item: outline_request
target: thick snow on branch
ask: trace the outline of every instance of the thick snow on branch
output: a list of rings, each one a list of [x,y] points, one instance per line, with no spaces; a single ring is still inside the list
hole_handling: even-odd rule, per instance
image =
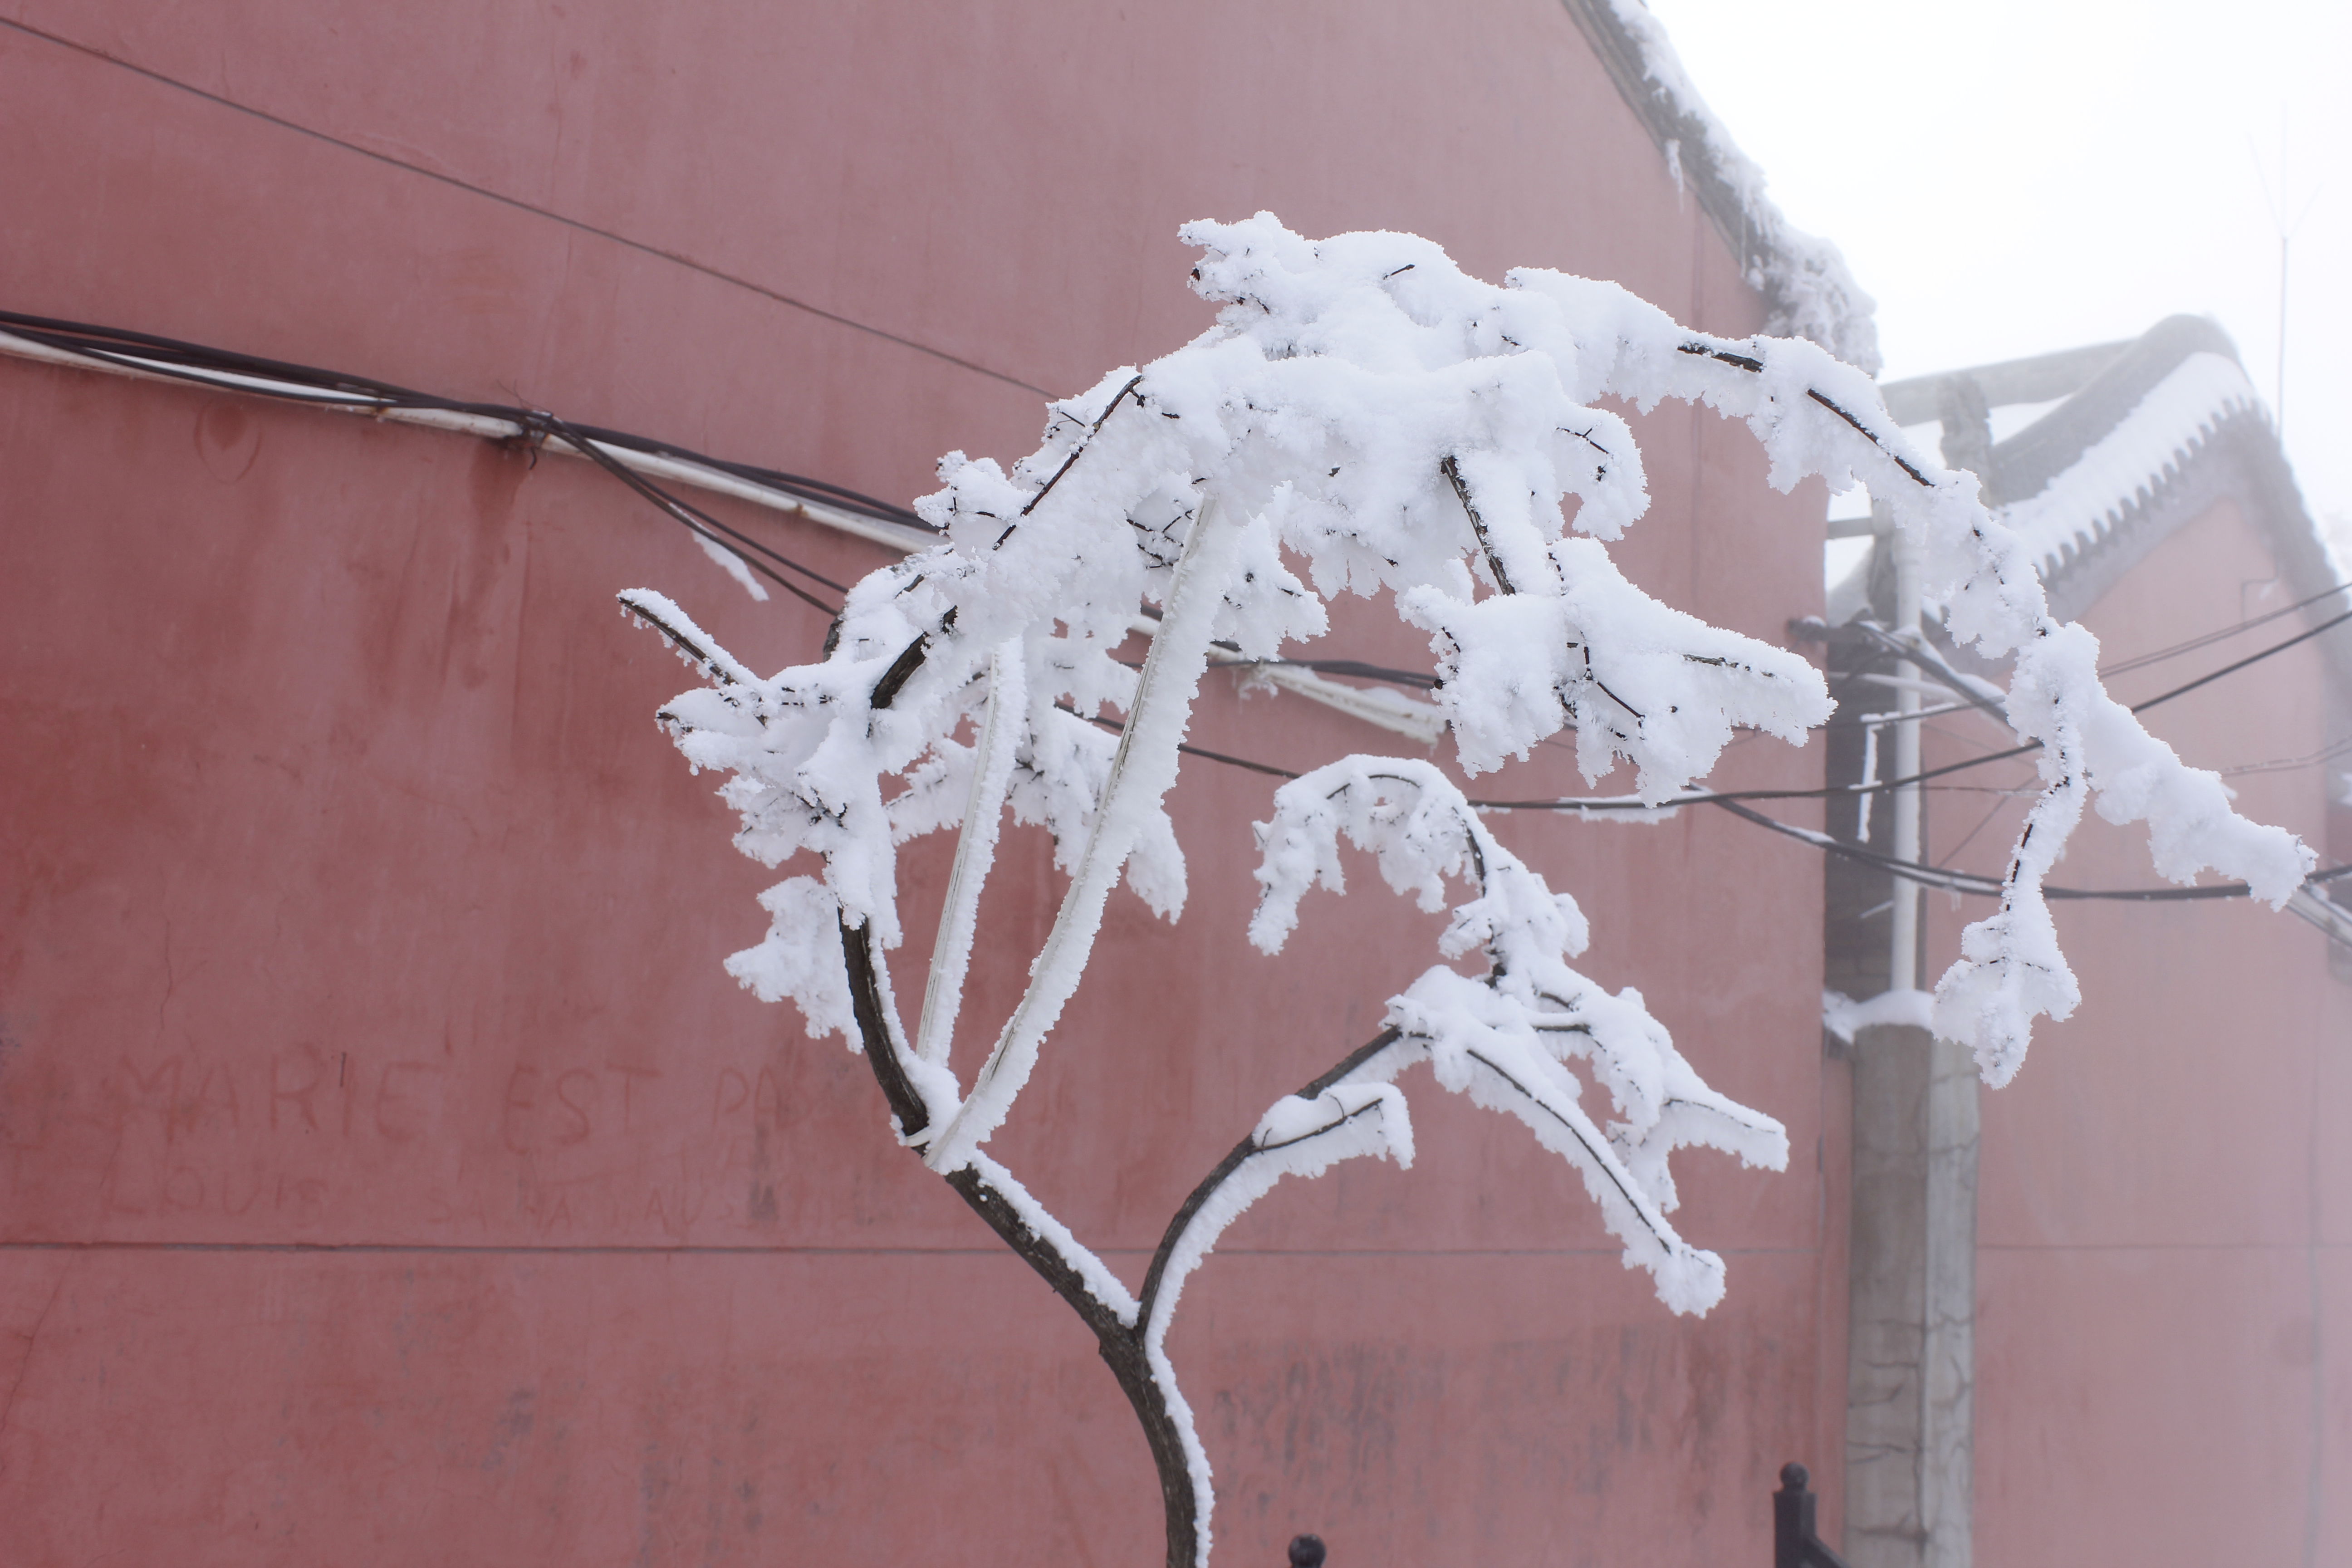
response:
[[[1078,986],[1112,887],[1146,827],[1165,823],[1160,802],[1176,779],[1181,740],[1208,657],[1211,620],[1230,574],[1235,531],[1217,514],[1213,499],[1203,503],[1186,541],[1167,599],[1168,610],[1139,682],[1132,719],[1125,727],[1101,794],[1091,833],[1054,927],[1033,969],[1030,985],[977,1079],[971,1094],[932,1141],[926,1161],[943,1173],[960,1168],[1003,1121],[1034,1067],[1043,1040]]]
[[[917,1054],[928,1062],[946,1061],[976,931],[977,908],[986,872],[992,859],[1013,770],[1015,716],[1023,704],[1021,651],[1017,640],[1010,640],[991,658],[989,700],[970,775],[971,787],[961,819],[971,826],[960,838],[938,934],[918,1033]],[[895,810],[923,793],[912,787],[894,804],[894,832],[908,837],[908,814]],[[942,773],[949,752],[935,747]],[[922,824],[922,830],[947,824],[943,818]]]
[[[968,1113],[951,1090],[933,1107],[932,1160],[948,1169],[999,1125],[1087,956],[1114,878],[1171,919],[1184,901],[1184,864],[1161,804],[1196,687],[1203,637],[1258,659],[1326,630],[1325,598],[1383,592],[1431,641],[1444,681],[1436,699],[1465,770],[1489,770],[1572,725],[1587,778],[1630,761],[1641,798],[1663,802],[1706,773],[1737,727],[1797,740],[1830,710],[1820,675],[1794,654],[1699,622],[1647,596],[1618,573],[1605,548],[1645,511],[1648,492],[1628,426],[1602,403],[1694,399],[1746,422],[1766,449],[1773,484],[1865,482],[1924,542],[1930,581],[1959,637],[2018,663],[2008,710],[2021,738],[2042,742],[2046,790],[2020,844],[2002,910],[1974,927],[1939,992],[1938,1027],[1973,1044],[1992,1082],[2016,1070],[2035,1015],[2065,1014],[2074,993],[2038,889],[2087,799],[2114,820],[2147,820],[2159,870],[2181,879],[2210,867],[2283,901],[2310,863],[2290,836],[2238,819],[2217,776],[2186,767],[2100,689],[2089,635],[2051,620],[2028,545],[1985,512],[1971,481],[1911,454],[1865,376],[1809,342],[1697,334],[1613,284],[1527,269],[1494,285],[1465,276],[1430,241],[1379,232],[1307,241],[1263,214],[1244,223],[1189,225],[1197,291],[1223,307],[1214,326],[1170,355],[1050,406],[1042,447],[1009,468],[951,452],[921,510],[947,542],[870,575],[853,589],[821,661],[753,678],[654,595],[629,603],[677,637],[713,685],[674,700],[662,715],[692,763],[732,773],[722,793],[742,817],[737,845],[769,866],[813,853],[841,921],[898,942],[895,846],[908,836],[960,825],[978,836],[959,860],[960,901],[987,875],[996,788],[971,776],[992,684],[1021,689],[996,707],[1011,758],[1004,807],[1049,829],[1073,889]],[[1212,499],[1231,536],[1196,564],[1197,614],[1156,691],[1114,657],[1142,603],[1168,605]],[[738,972],[840,1017],[818,983],[774,954]],[[777,899],[775,948],[824,914],[802,891]],[[952,1033],[955,986],[941,980],[921,1034],[927,1054]],[[1108,710],[1127,715],[1124,739],[1092,723]]]
[[[1677,1147],[1702,1143],[1772,1170],[1784,1169],[1788,1147],[1781,1125],[1709,1089],[1631,987],[1612,996],[1567,965],[1587,942],[1588,925],[1571,898],[1557,893],[1490,835],[1456,787],[1431,763],[1358,756],[1319,768],[1276,792],[1274,820],[1260,825],[1262,900],[1250,934],[1261,950],[1276,952],[1296,925],[1298,901],[1313,885],[1345,890],[1337,847],[1341,837],[1372,854],[1389,886],[1433,910],[1443,906],[1448,878],[1468,882],[1474,895],[1456,905],[1438,946],[1449,959],[1482,952],[1489,968],[1477,979],[1437,964],[1389,1004],[1389,1021],[1403,1037],[1344,1077],[1334,1090],[1386,1083],[1416,1061],[1428,1060],[1442,1086],[1517,1117],[1580,1173],[1612,1232],[1624,1243],[1626,1265],[1649,1268],[1662,1300],[1675,1311],[1706,1312],[1724,1291],[1720,1258],[1683,1242],[1665,1217],[1678,1203],[1667,1160]],[[1570,1062],[1581,1062],[1610,1096],[1617,1119],[1603,1131],[1583,1108]]]

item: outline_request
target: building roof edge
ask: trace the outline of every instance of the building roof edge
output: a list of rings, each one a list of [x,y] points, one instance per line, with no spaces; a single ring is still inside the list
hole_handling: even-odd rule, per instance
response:
[[[1855,281],[1835,244],[1795,228],[1767,195],[1761,168],[1741,153],[1690,81],[1661,24],[1639,0],[1561,0],[1566,9],[1591,44],[1615,86],[1657,143],[1678,184],[1693,190],[1746,276],[1766,300],[1768,334],[1807,338],[1873,375],[1881,366],[1874,317],[1875,302]]]

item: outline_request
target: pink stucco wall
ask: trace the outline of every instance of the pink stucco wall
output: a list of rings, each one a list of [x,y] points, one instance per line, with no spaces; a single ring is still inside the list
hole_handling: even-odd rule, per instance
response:
[[[2072,1019],[2038,1027],[2031,1056],[2011,1088],[1984,1094],[1979,1224],[1976,1546],[1982,1563],[2121,1562],[2175,1568],[2218,1563],[2334,1563],[2352,1549],[2345,1507],[2352,1417],[2339,1347],[2352,1338],[2352,1279],[2345,1266],[2352,1163],[2333,1125],[2347,1089],[2352,989],[2329,978],[2326,939],[2305,922],[2245,903],[2137,904],[2060,903],[2058,929],[2084,998]],[[2264,538],[2226,501],[2173,534],[2085,614],[2109,663],[2131,658],[2293,603]],[[2224,770],[2311,758],[2327,743],[2320,655],[2308,643],[2147,712],[2147,724],[2195,764]],[[1995,875],[2025,807],[2022,799],[1951,791],[1934,799],[1930,857]],[[2342,764],[2228,773],[2241,811],[2325,846],[2327,792]],[[2089,813],[2053,882],[2085,887],[2151,887],[2144,829],[2114,827]],[[2298,616],[2114,679],[2124,701],[2145,700],[2304,629]],[[1958,925],[1985,912],[1979,900],[1955,911],[1930,895],[1932,975],[1956,956]],[[1982,721],[1959,718],[1931,762],[1992,739]],[[2030,783],[2030,772],[2013,764],[1956,776],[1985,786]]]
[[[0,362],[1,647],[0,1559],[12,1563],[1092,1562],[1150,1560],[1159,1514],[1141,1439],[1078,1326],[889,1135],[861,1062],[735,989],[718,963],[758,935],[763,872],[727,847],[728,817],[649,722],[686,672],[613,611],[614,589],[661,585],[761,667],[814,655],[823,626],[791,603],[752,606],[677,531],[592,472],[442,436]],[[948,447],[1012,458],[1034,441],[1039,399],[1171,347],[1205,323],[1174,226],[1270,206],[1298,229],[1415,228],[1486,276],[1522,261],[1614,277],[1702,327],[1750,330],[1758,304],[1557,5],[772,6],[12,4],[0,26],[0,268],[10,308],[142,329],[559,411],[906,499]],[[1508,1124],[1415,1084],[1421,1164],[1347,1172],[1266,1202],[1191,1288],[1174,1345],[1220,1475],[1225,1561],[1272,1562],[1293,1530],[1321,1530],[1342,1562],[1619,1562],[1666,1532],[1690,1562],[1761,1561],[1773,1469],[1805,1457],[1833,1492],[1843,1404],[1842,1091],[1818,1054],[1819,874],[1810,851],[1707,816],[1646,828],[1508,818],[1497,828],[1595,916],[1591,974],[1640,988],[1717,1086],[1789,1122],[1792,1170],[1769,1177],[1686,1160],[1685,1232],[1730,1257],[1732,1297],[1703,1324],[1668,1318],[1601,1236],[1573,1181]],[[1244,947],[1250,839],[1271,781],[1189,763],[1179,815],[1194,897],[1173,931],[1115,901],[1106,952],[999,1152],[1130,1273],[1180,1195],[1267,1103],[1376,1029],[1382,998],[1426,963],[1432,922],[1368,886],[1317,908],[1279,964]],[[1820,491],[1772,495],[1744,431],[1672,407],[1640,421],[1656,504],[1620,559],[1667,601],[1764,637],[1819,607]],[[1295,763],[1381,742],[1334,714],[1212,683],[1196,733],[1205,745]],[[1056,885],[1035,837],[1013,834],[990,911],[1005,946],[975,984],[981,1016],[1004,1010]],[[836,575],[881,563],[875,548],[731,512]],[[1738,745],[1725,778],[1815,783],[1820,752]],[[1415,641],[1360,615],[1336,640],[1361,657],[1410,657]],[[910,857],[910,907],[935,901],[941,865]],[[1565,786],[1549,761],[1504,786]]]

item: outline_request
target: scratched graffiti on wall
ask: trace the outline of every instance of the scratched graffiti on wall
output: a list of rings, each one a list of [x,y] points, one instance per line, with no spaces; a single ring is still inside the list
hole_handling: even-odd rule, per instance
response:
[[[340,1048],[313,1042],[244,1051],[122,1051],[105,1057],[25,1049],[12,1038],[11,1060],[0,1063],[0,1190],[42,1230],[171,1242],[280,1240],[294,1245],[776,1245],[795,1220],[774,1179],[783,1144],[811,1112],[802,1065],[754,1061],[669,1070],[623,1058],[459,1058]],[[92,1158],[59,1159],[72,1144]]]

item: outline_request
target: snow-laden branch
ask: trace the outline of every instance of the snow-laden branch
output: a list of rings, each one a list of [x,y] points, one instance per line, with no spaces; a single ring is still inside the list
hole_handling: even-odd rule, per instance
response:
[[[1198,291],[1226,307],[1210,331],[1143,370],[1115,370],[1091,392],[1054,405],[1043,446],[1011,469],[950,453],[923,511],[950,542],[869,577],[851,595],[824,661],[679,700],[667,712],[690,759],[735,771],[741,847],[767,862],[814,850],[843,912],[898,942],[892,837],[961,822],[972,759],[956,729],[982,700],[996,650],[1016,641],[1026,679],[1008,799],[1017,817],[1049,826],[1066,870],[1085,858],[1117,744],[1086,720],[1134,700],[1135,675],[1111,658],[1140,602],[1165,601],[1205,494],[1217,495],[1235,531],[1213,596],[1212,636],[1256,658],[1325,629],[1323,598],[1386,590],[1406,620],[1431,633],[1444,681],[1436,699],[1466,769],[1491,769],[1572,724],[1587,777],[1630,761],[1642,798],[1662,801],[1709,769],[1733,729],[1751,725],[1794,741],[1828,711],[1819,676],[1795,655],[1708,626],[1652,600],[1618,574],[1605,549],[1648,504],[1631,430],[1601,403],[1694,399],[1748,422],[1770,457],[1772,483],[1864,481],[1923,541],[1929,578],[1960,638],[2018,663],[2007,715],[2021,740],[2041,742],[2046,790],[2017,847],[2003,910],[1972,928],[1939,993],[1938,1027],[1974,1045],[1992,1082],[2016,1070],[2036,1014],[2065,1014],[2075,994],[2038,889],[2087,801],[2116,821],[2147,820],[2159,871],[2182,880],[2209,867],[2283,901],[2308,866],[2291,837],[2237,818],[2217,777],[2185,766],[2100,689],[2090,634],[2052,620],[2027,547],[1984,510],[1970,481],[1910,452],[1866,377],[1801,340],[1722,340],[1689,331],[1615,285],[1528,268],[1494,286],[1463,275],[1435,245],[1409,236],[1363,233],[1309,243],[1265,215],[1243,224],[1192,224]],[[1125,878],[1163,914],[1181,907],[1183,860],[1158,808],[1139,811]],[[942,1146],[954,1158],[1001,1119],[993,1091]],[[1027,1047],[1013,1039],[989,1082],[1018,1083]]]
[[[1624,1243],[1626,1264],[1650,1269],[1662,1301],[1676,1311],[1706,1311],[1723,1294],[1721,1259],[1682,1240],[1665,1217],[1678,1204],[1667,1160],[1676,1147],[1704,1143],[1769,1169],[1784,1168],[1788,1146],[1780,1124],[1708,1089],[1632,987],[1612,995],[1568,966],[1589,939],[1583,913],[1492,837],[1454,784],[1430,763],[1358,756],[1326,765],[1276,790],[1274,820],[1259,825],[1262,900],[1250,935],[1262,951],[1277,952],[1297,922],[1298,900],[1315,885],[1345,890],[1338,850],[1342,838],[1372,854],[1390,888],[1433,911],[1444,906],[1447,879],[1466,881],[1474,895],[1456,904],[1438,946],[1448,959],[1483,952],[1488,972],[1476,979],[1436,964],[1388,1005],[1398,1042],[1352,1069],[1335,1088],[1386,1083],[1406,1068],[1427,1059],[1444,1087],[1514,1115],[1579,1172],[1610,1230]],[[1604,1131],[1583,1109],[1570,1062],[1581,1062],[1610,1096],[1616,1118]]]
[[[2179,883],[2210,869],[2241,879],[2278,908],[2315,862],[2293,835],[2239,817],[2218,774],[2189,766],[2105,691],[2096,674],[2098,645],[2087,629],[2053,618],[2028,544],[1982,505],[1974,475],[1946,470],[1911,451],[1866,377],[1807,342],[1759,339],[1733,342],[1686,331],[1615,286],[1549,272],[1521,271],[1507,279],[1523,292],[1543,293],[1583,323],[1614,321],[1613,348],[1602,347],[1589,383],[1646,408],[1665,396],[1697,401],[1745,420],[1766,449],[1777,488],[1819,475],[1835,490],[1860,482],[1922,542],[1927,595],[1945,603],[1950,633],[1989,658],[2015,658],[2005,715],[2021,742],[2039,742],[2044,792],[2030,814],[2011,857],[2000,910],[1964,931],[1961,956],[1937,984],[1937,1032],[1972,1046],[1988,1083],[2004,1085],[2021,1064],[2036,1016],[2066,1016],[2080,994],[2058,945],[2042,889],[2089,799],[2111,823],[2147,822],[2155,868]],[[1585,346],[1599,346],[1588,324]]]
[[[1111,889],[1146,827],[1165,821],[1160,802],[1176,779],[1181,739],[1207,660],[1212,620],[1225,590],[1237,531],[1223,523],[1213,499],[1203,502],[1188,533],[1168,595],[1168,608],[1138,684],[1132,716],[1121,732],[1084,851],[1026,989],[967,1099],[930,1143],[926,1162],[942,1173],[959,1168],[1002,1122],[1034,1068],[1041,1044],[1081,980]]]

